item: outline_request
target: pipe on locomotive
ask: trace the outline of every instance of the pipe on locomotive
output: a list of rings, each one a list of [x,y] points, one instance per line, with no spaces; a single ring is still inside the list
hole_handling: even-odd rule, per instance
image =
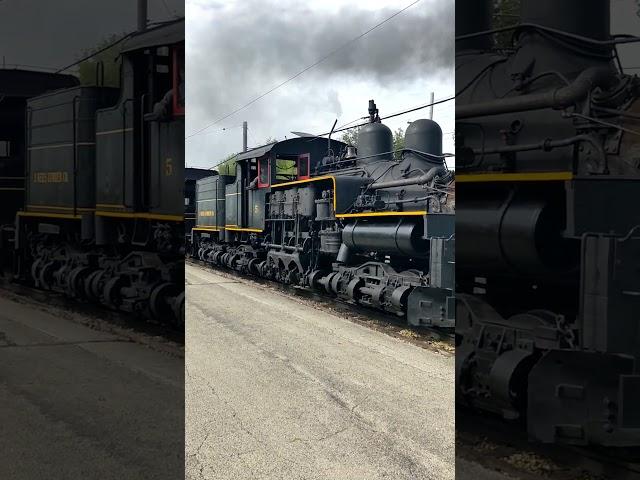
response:
[[[606,154],[602,145],[593,137],[586,134],[582,134],[558,140],[546,139],[538,143],[515,145],[506,145],[497,147],[480,149],[473,149],[472,152],[475,156],[479,155],[500,154],[521,152],[538,150],[549,151],[554,149],[578,144],[582,142],[589,143],[596,151],[600,160],[606,165]]]
[[[613,69],[605,67],[592,67],[581,73],[570,85],[547,92],[536,94],[532,94],[485,102],[481,102],[473,104],[456,106],[455,112],[457,120],[482,116],[487,116],[549,108],[560,109],[568,107],[585,98],[592,91],[598,87],[605,89],[612,85],[616,78],[616,73]]]
[[[438,175],[446,173],[446,169],[443,164],[439,166],[433,167],[427,172],[425,174],[418,177],[414,177],[403,179],[394,180],[382,182],[374,182],[368,187],[371,189],[382,189],[406,186],[423,185],[429,182]]]

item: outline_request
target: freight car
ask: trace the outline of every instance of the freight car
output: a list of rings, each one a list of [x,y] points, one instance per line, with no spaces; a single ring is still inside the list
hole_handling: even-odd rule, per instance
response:
[[[446,167],[442,150],[442,132],[437,123],[429,120],[416,120],[407,129],[404,146],[398,159],[394,158],[392,132],[380,120],[375,103],[370,101],[368,123],[360,129],[357,149],[338,141],[316,137],[295,138],[263,146],[238,155],[235,160],[235,175],[215,175],[198,181],[196,195],[198,224],[193,230],[193,253],[205,262],[292,285],[317,289],[348,301],[405,316],[411,325],[452,327],[454,323],[454,214],[447,209],[448,185],[454,176]]]
[[[639,39],[609,34],[610,4],[608,0],[577,1],[521,0],[521,23],[508,30],[513,33],[514,48],[496,48],[492,41],[491,19],[493,1],[459,0],[456,4],[456,56],[457,262],[457,396],[458,402],[525,422],[530,436],[538,441],[577,444],[640,445],[640,323],[637,316],[640,311],[640,212],[634,205],[640,194],[639,132],[640,80],[622,72],[616,60],[616,44]]]
[[[15,217],[8,244],[13,245],[14,275],[42,289],[64,293],[74,298],[99,302],[113,308],[140,313],[177,324],[183,320],[184,200],[184,21],[172,21],[131,35],[122,47],[121,85],[118,89],[101,86],[81,86],[67,76],[55,75],[42,80],[39,91],[32,91],[12,125],[16,128],[16,151],[23,169],[24,196],[18,212],[3,205],[3,212]]]

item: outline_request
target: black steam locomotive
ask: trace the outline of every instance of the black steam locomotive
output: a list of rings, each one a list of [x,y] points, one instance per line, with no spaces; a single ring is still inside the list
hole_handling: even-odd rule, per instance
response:
[[[493,1],[459,0],[456,4],[456,41],[457,275],[457,397],[460,402],[514,419],[526,419],[529,435],[538,441],[579,444],[640,445],[640,228],[640,213],[634,202],[640,195],[640,79],[621,72],[615,49],[618,43],[637,40],[627,35],[611,36],[609,0],[521,0],[521,23],[508,31],[513,33],[513,45],[498,49],[493,43],[491,18]]]
[[[405,316],[411,325],[452,327],[454,322],[454,217],[447,201],[452,174],[446,167],[442,153],[442,131],[434,121],[417,120],[407,128],[404,147],[399,158],[395,160],[391,130],[381,123],[375,104],[372,100],[369,106],[370,122],[360,129],[357,149],[338,141],[316,137],[295,138],[263,146],[238,155],[235,160],[235,175],[214,175],[197,182],[197,225],[193,230],[192,254],[205,262],[292,285],[319,289],[345,300]]]
[[[32,281],[39,288],[64,293],[74,298],[96,301],[121,310],[146,314],[175,323],[183,322],[184,223],[184,21],[173,21],[142,31],[129,37],[122,47],[121,88],[81,86],[72,76],[12,70],[0,70],[2,97],[0,109],[8,122],[0,139],[2,177],[2,256],[13,261],[15,276]]]

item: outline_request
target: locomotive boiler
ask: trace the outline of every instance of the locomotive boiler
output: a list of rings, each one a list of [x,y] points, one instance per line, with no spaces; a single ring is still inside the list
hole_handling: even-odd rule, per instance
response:
[[[21,161],[16,163],[21,184],[20,201],[9,208],[4,204],[2,212],[16,220],[6,225],[2,253],[13,258],[15,277],[32,282],[38,288],[63,293],[73,298],[98,302],[113,308],[138,313],[176,324],[183,320],[184,222],[184,20],[164,23],[129,36],[123,44],[120,89],[101,86],[100,67],[96,70],[96,86],[86,86],[66,75],[29,74],[37,91],[31,91],[23,98],[14,128],[12,149]],[[0,110],[9,106],[0,102]],[[17,75],[6,70],[3,75]]]
[[[529,435],[538,441],[580,444],[640,445],[640,324],[637,317],[640,310],[640,213],[633,205],[640,192],[640,80],[621,71],[615,45],[638,40],[630,35],[610,35],[609,0],[577,1],[521,0],[521,24],[499,30],[513,33],[513,46],[498,48],[493,43],[491,19],[493,2],[473,0],[456,3],[456,43],[457,291],[457,401],[513,419],[525,419]]]
[[[197,225],[193,232],[193,254],[202,261],[292,285],[316,289],[348,301],[405,316],[411,325],[452,327],[454,320],[453,282],[454,260],[454,215],[448,201],[453,174],[447,169],[442,152],[442,131],[436,122],[418,119],[407,128],[404,148],[394,157],[392,133],[380,120],[375,103],[370,101],[369,122],[360,129],[357,149],[338,141],[315,137],[295,138],[260,147],[238,155],[235,160],[235,175],[217,174],[197,182]]]

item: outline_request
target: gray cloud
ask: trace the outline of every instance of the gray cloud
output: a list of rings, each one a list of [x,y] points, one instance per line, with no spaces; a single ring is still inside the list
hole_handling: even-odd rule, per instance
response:
[[[279,78],[294,73],[355,37],[367,27],[378,23],[397,11],[389,8],[373,11],[360,9],[357,5],[337,11],[310,11],[303,3],[284,6],[282,2],[271,0],[248,0],[240,3],[232,10],[219,10],[217,19],[207,35],[198,36],[199,45],[192,58],[193,62],[213,68],[224,66],[229,77],[259,70],[267,76]],[[454,50],[453,39],[454,2],[429,2],[423,1],[325,61],[307,74],[315,76],[334,74],[371,76],[383,81],[411,78],[427,69],[434,71],[450,68]]]
[[[355,2],[346,9],[311,9],[306,3],[271,0],[248,0],[225,7],[214,1],[206,7],[213,12],[208,21],[191,17],[187,8],[187,134],[194,132],[261,94],[388,17],[407,4],[398,2],[398,6],[376,10],[364,9]],[[218,124],[209,131],[233,126],[245,119],[249,120],[254,145],[269,136],[281,137],[291,129],[300,130],[314,128],[329,129],[333,120],[348,112],[353,115],[353,100],[345,94],[345,85],[363,81],[379,87],[367,95],[373,97],[383,90],[395,89],[400,93],[409,84],[422,80],[425,85],[425,104],[428,99],[427,84],[453,82],[454,32],[454,2],[450,0],[424,0],[409,9],[242,112]],[[218,159],[234,150],[235,143],[227,140],[232,134],[211,134],[205,140],[194,137],[187,142],[187,155],[191,162],[201,163],[203,157]],[[380,106],[382,112],[390,113],[407,105],[388,104]],[[357,114],[366,114],[366,104],[359,100]]]

